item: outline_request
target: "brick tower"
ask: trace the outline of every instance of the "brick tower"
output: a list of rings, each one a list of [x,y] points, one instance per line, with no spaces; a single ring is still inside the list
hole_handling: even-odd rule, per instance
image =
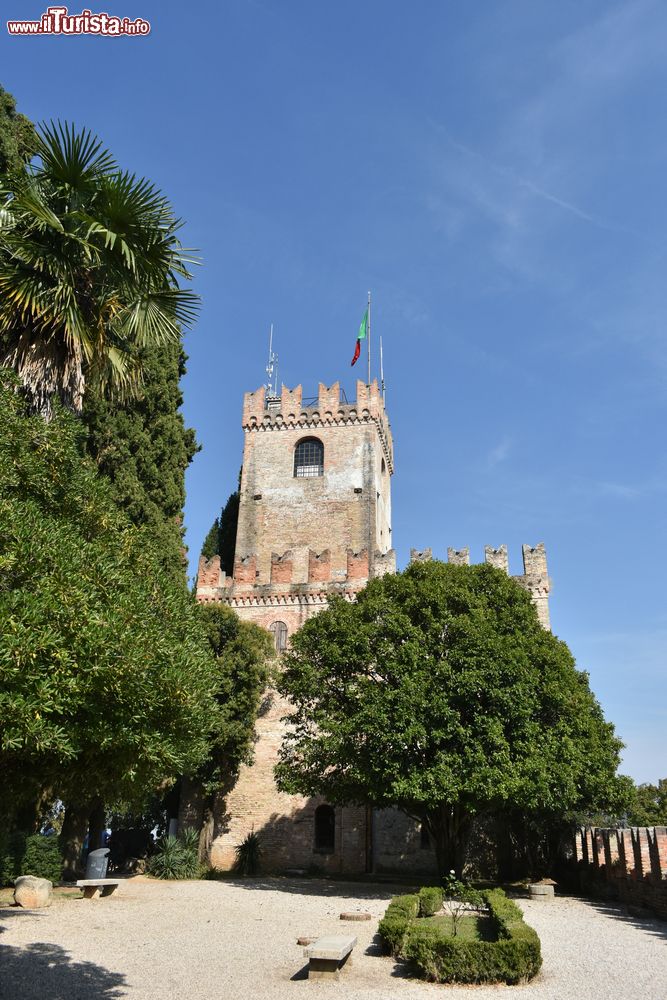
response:
[[[377,381],[369,386],[358,380],[355,400],[348,403],[336,382],[330,387],[320,384],[317,398],[303,399],[301,386],[272,397],[264,388],[244,395],[242,424],[245,436],[234,569],[232,578],[221,572],[219,556],[200,561],[196,598],[202,603],[223,601],[244,618],[271,630],[279,652],[303,622],[324,608],[333,592],[351,601],[370,578],[395,571],[395,554],[392,548],[390,482],[393,471],[392,436]],[[273,694],[266,699],[257,723],[254,765],[242,768],[236,785],[220,808],[211,855],[211,864],[224,869],[232,867],[235,847],[252,828],[261,835],[265,864],[270,868],[318,868],[324,871],[363,872],[369,863],[370,814],[359,808],[333,808],[322,801],[278,793],[272,776],[283,729],[281,719],[287,707]],[[188,823],[187,808],[180,821]]]
[[[355,402],[342,400],[339,382],[329,388],[320,383],[318,397],[303,400],[301,385],[292,391],[284,387],[280,397],[267,396],[265,387],[244,396],[242,425],[245,437],[234,572],[232,579],[221,573],[219,557],[200,562],[197,596],[201,602],[225,601],[240,615],[274,631],[278,648],[283,648],[286,640],[306,619],[326,605],[329,593],[340,593],[351,600],[371,577],[395,571],[395,556],[391,543],[390,478],[394,470],[391,432],[376,380],[369,387],[359,380]]]

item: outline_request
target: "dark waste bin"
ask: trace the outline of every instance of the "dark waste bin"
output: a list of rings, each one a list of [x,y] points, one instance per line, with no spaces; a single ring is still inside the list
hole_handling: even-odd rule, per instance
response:
[[[86,879],[102,879],[106,877],[108,864],[108,856],[110,852],[110,848],[100,848],[89,853],[87,857],[86,866]]]

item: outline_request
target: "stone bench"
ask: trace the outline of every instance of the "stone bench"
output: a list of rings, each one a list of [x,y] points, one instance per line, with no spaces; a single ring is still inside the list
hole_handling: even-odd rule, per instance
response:
[[[338,979],[342,968],[347,964],[352,951],[357,942],[356,936],[332,936],[321,937],[311,945],[304,949],[304,956],[309,959],[308,976],[313,979]]]
[[[103,897],[113,893],[120,883],[119,879],[83,879],[76,882],[77,887],[83,888],[84,898],[89,899],[95,898],[98,894]]]

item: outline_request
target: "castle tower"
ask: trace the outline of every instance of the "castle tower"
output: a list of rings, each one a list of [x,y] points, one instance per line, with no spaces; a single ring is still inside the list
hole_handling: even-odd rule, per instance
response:
[[[197,588],[199,602],[227,602],[244,620],[250,620],[272,631],[279,652],[304,621],[324,608],[334,592],[352,601],[370,578],[395,571],[395,554],[392,548],[390,478],[393,473],[393,449],[390,429],[378,383],[357,382],[355,400],[348,403],[336,382],[330,388],[320,383],[317,397],[304,400],[301,385],[292,390],[283,387],[280,397],[268,395],[265,388],[244,394],[242,425],[245,436],[234,569],[232,578],[221,572],[219,556],[200,560]],[[325,872],[363,872],[369,864],[370,814],[359,807],[334,808],[321,800],[278,793],[273,776],[287,706],[273,693],[268,694],[257,721],[253,765],[242,766],[235,786],[216,808],[216,825],[210,863],[226,870],[234,864],[235,848],[253,828],[262,838],[264,863],[269,869],[318,868]],[[188,795],[184,795],[179,819],[182,825],[190,823]]]
[[[239,615],[274,631],[279,650],[298,627],[326,604],[329,593],[341,593],[351,600],[371,577],[396,570],[391,541],[390,478],[393,472],[392,436],[377,381],[368,386],[358,380],[356,400],[348,404],[336,382],[330,387],[320,384],[317,398],[303,399],[301,385],[292,390],[283,386],[280,398],[267,396],[265,388],[245,394],[242,422],[245,437],[234,572],[231,579],[220,573],[219,560],[201,561],[196,595],[200,601],[226,601]]]

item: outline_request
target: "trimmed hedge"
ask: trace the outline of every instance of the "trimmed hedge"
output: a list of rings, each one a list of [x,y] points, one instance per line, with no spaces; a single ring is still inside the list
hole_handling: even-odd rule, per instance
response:
[[[395,897],[391,900],[383,918],[380,922],[378,929],[389,951],[396,957],[400,954],[404,939],[411,922],[419,915],[420,901],[418,894]]]
[[[0,839],[0,886],[11,885],[16,877],[28,874],[47,879],[54,883],[61,881],[63,861],[57,836],[28,835],[23,833],[15,832]]]
[[[444,897],[444,891],[439,887],[423,887],[419,893],[419,917],[428,917],[433,915],[441,909]]]
[[[378,929],[395,956],[412,961],[426,978],[438,982],[478,983],[491,982],[519,983],[534,977],[541,967],[541,955],[539,938],[535,931],[524,923],[521,912],[515,903],[507,898],[501,889],[486,891],[485,896],[493,929],[497,937],[496,941],[465,941],[448,933],[445,928],[416,919],[420,896],[398,897],[392,901]]]

